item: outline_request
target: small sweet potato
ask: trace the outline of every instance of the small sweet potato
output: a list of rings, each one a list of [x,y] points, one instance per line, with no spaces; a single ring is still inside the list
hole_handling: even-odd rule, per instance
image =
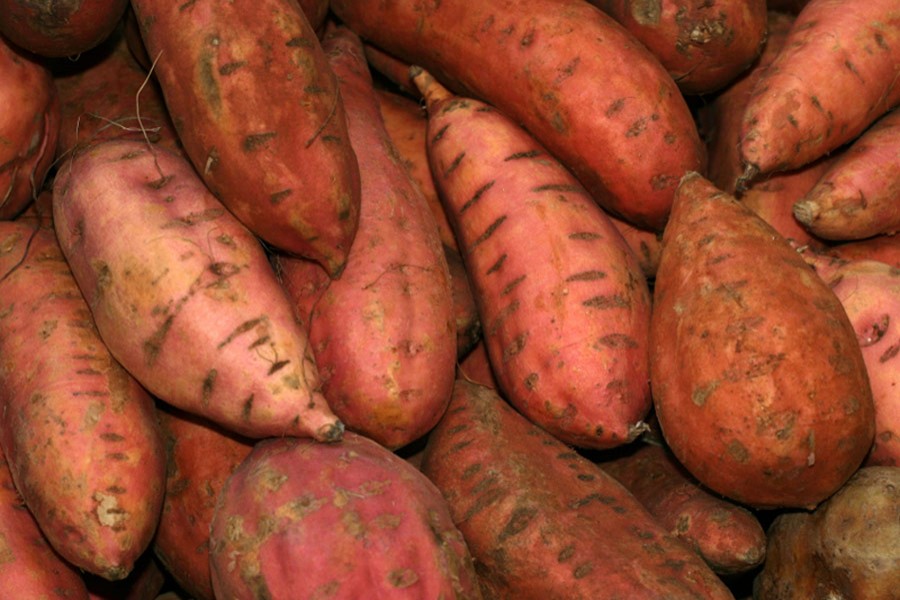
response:
[[[874,406],[865,364],[853,327],[837,297],[782,236],[752,211],[695,172],[682,178],[670,221],[663,236],[663,251],[655,282],[653,310],[650,325],[650,370],[654,404],[663,435],[677,458],[702,484],[733,500],[761,508],[814,506],[835,492],[862,464],[874,437]]]
[[[46,57],[57,57],[76,56],[97,46],[110,36],[124,15],[129,0],[53,0],[49,2],[42,0],[0,0],[0,32],[15,44],[32,53]]]
[[[260,440],[221,490],[210,531],[210,559],[213,587],[217,598],[269,598],[273,600],[292,600],[298,598],[327,598],[331,600],[454,598],[469,600],[481,599],[471,557],[460,531],[453,525],[446,502],[434,485],[417,468],[372,440],[348,431],[341,443],[328,444],[288,437]]]

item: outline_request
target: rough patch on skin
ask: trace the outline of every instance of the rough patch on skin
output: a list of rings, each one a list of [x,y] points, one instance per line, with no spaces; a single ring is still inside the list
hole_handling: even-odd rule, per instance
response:
[[[98,520],[101,525],[116,530],[123,529],[125,524],[129,517],[129,514],[119,506],[119,501],[116,495],[103,493],[98,491],[94,493],[93,498],[97,505],[95,513]]]

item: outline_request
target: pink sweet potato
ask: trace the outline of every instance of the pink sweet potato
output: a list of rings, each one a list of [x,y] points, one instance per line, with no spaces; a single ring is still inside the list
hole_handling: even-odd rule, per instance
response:
[[[16,221],[0,223],[0,370],[0,438],[15,485],[49,542],[66,560],[81,569],[110,580],[122,579],[131,572],[135,560],[148,548],[157,524],[164,491],[165,464],[164,451],[151,396],[115,361],[99,335],[89,310],[50,226]]]
[[[866,239],[835,244],[828,247],[827,251],[830,255],[847,260],[862,259],[875,260],[886,263],[896,268],[900,268],[900,235],[878,235]]]
[[[359,38],[349,28],[336,26],[325,33],[323,43],[347,108],[350,142],[359,156],[363,200],[358,233],[341,277],[329,283],[313,272],[318,266],[302,259],[280,256],[278,267],[286,289],[296,300],[297,311],[309,325],[309,339],[322,376],[323,392],[335,412],[349,428],[393,449],[403,446],[424,435],[438,421],[449,400],[454,375],[457,346],[454,309],[449,271],[435,220],[422,193],[400,163],[380,116],[379,107]],[[313,299],[297,289],[313,281],[325,282],[328,286]]]
[[[0,115],[0,220],[11,219],[20,213],[38,194],[50,169],[57,146],[60,124],[60,103],[51,73],[46,66],[11,46],[0,35],[0,106],[4,107]]]
[[[192,0],[184,3],[155,0],[132,1],[148,56],[158,60],[154,71],[185,150],[209,189],[253,232],[275,248],[320,262],[332,277],[340,274],[357,228],[360,201],[358,163],[349,142],[343,102],[317,36],[296,0],[259,0],[253,3]]]
[[[650,332],[650,371],[655,409],[664,437],[678,459],[702,484],[733,500],[758,507],[813,507],[836,491],[859,467],[871,447],[874,434],[874,407],[865,365],[853,327],[837,297],[782,236],[749,209],[695,172],[683,177],[663,239],[663,251],[656,278]]]
[[[53,0],[49,2],[42,0],[0,0],[0,32],[14,43],[26,50],[40,56],[51,57],[75,56],[99,45],[112,33],[121,20],[128,5],[128,0]]]
[[[501,112],[478,100],[452,95],[426,71],[419,69],[413,78],[426,97],[428,112],[428,153],[437,186],[458,239],[481,318],[487,351],[502,393],[530,419],[564,441],[578,446],[600,448],[629,443],[643,430],[642,419],[650,408],[647,363],[647,344],[650,304],[648,285],[634,254],[613,224],[574,177],[527,132]]]
[[[349,432],[341,443],[328,445],[289,437],[260,440],[221,490],[210,532],[212,586],[217,598],[268,598],[274,600],[305,598],[392,600],[434,598],[477,600],[481,598],[471,557],[460,532],[452,523],[446,502],[434,485],[412,465],[368,438]]]
[[[429,3],[413,0],[374,3],[362,0],[331,0],[331,11],[364,39],[400,60],[425,68],[456,93],[481,99],[522,124],[536,139],[573,172],[599,204],[641,228],[663,229],[678,180],[687,169],[703,170],[706,158],[693,116],[674,80],[651,52],[609,16],[583,0],[491,0],[474,3],[466,0],[445,0]]]
[[[204,416],[237,433],[251,437],[278,435],[308,435],[320,440],[337,441],[343,429],[319,390],[318,372],[304,331],[297,321],[260,243],[209,191],[186,159],[162,148],[131,140],[113,140],[89,146],[62,163],[54,181],[53,218],[60,244],[91,310],[102,338],[115,356],[153,395],[177,407]]]
[[[448,412],[428,437],[421,469],[442,492],[474,558],[485,598],[517,600],[625,598],[706,599],[733,598],[725,586],[696,554],[671,535],[623,486],[599,467],[521,416],[491,389],[458,379]]]

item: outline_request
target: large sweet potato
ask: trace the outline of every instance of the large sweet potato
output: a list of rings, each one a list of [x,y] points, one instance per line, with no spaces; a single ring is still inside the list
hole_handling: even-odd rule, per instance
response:
[[[39,56],[52,57],[76,56],[101,44],[114,30],[121,20],[129,3],[125,0],[0,0],[0,33],[22,48]]]
[[[503,394],[527,417],[566,442],[583,447],[603,448],[628,443],[643,430],[642,419],[650,408],[647,362],[647,345],[650,299],[647,282],[631,249],[608,218],[569,171],[515,122],[483,102],[451,94],[425,70],[418,69],[413,79],[425,95],[428,111],[428,152],[436,184],[458,238],[482,322],[487,351]]]
[[[369,2],[362,0],[331,0],[331,10],[363,38],[404,61],[423,67],[455,92],[484,100],[524,125],[531,134],[574,173],[599,204],[628,221],[645,228],[663,228],[679,177],[688,169],[704,169],[704,151],[693,117],[674,80],[651,52],[609,16],[583,0],[488,0],[474,3],[466,0]]]
[[[837,297],[782,236],[749,209],[695,172],[683,177],[663,239],[663,251],[656,278],[650,332],[650,373],[654,402],[661,429],[676,457],[702,484],[734,500],[759,507],[807,507],[816,505],[836,491],[859,467],[872,444],[874,433],[874,407],[865,365],[853,327]]]
[[[421,468],[446,497],[454,521],[461,531],[476,562],[485,598],[519,600],[624,598],[713,599],[733,597],[719,579],[693,551],[669,534],[623,486],[600,468],[521,416],[492,390],[460,379],[456,383],[449,410],[429,436]]]
[[[305,332],[301,328],[259,242],[209,191],[186,159],[162,148],[131,140],[111,140],[87,147],[62,163],[54,181],[53,216],[60,243],[81,289],[87,299],[101,336],[117,359],[155,396],[180,408],[206,417],[237,433],[251,437],[275,435],[311,435],[320,440],[338,440],[343,428],[320,392],[318,374]]]
[[[154,72],[186,152],[210,190],[252,231],[275,248],[316,260],[334,277],[341,272],[358,224],[359,202],[359,174],[355,156],[348,139],[344,106],[316,33],[295,0],[260,0],[252,2],[133,0],[133,6],[149,57],[157,60]]]
[[[447,504],[435,486],[414,466],[368,438],[349,432],[341,443],[328,445],[289,437],[261,440],[231,476],[221,490],[210,532],[212,584],[217,598],[289,600],[300,598],[326,598],[333,600],[480,599],[477,580],[469,550],[449,514]]]
[[[164,491],[165,463],[164,452],[151,397],[113,358],[96,329],[91,314],[49,224],[36,225],[17,221],[0,223],[0,406],[0,438],[17,488],[51,545],[68,561],[79,568],[113,581],[128,576],[136,559],[148,548],[157,524]]]

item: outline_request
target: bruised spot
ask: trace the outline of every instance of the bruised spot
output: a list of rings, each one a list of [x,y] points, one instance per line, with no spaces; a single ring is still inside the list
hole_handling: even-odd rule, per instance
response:
[[[747,463],[749,459],[749,452],[745,446],[738,440],[732,440],[727,447],[728,454],[736,461],[743,464]]]
[[[533,391],[537,386],[539,380],[539,376],[537,372],[532,372],[524,378],[523,382],[526,389]]]
[[[498,535],[498,541],[502,543],[509,538],[514,536],[525,530],[533,519],[537,516],[539,512],[537,508],[533,507],[517,507],[512,513],[508,521]]]
[[[626,138],[632,138],[638,136],[645,131],[647,127],[647,123],[648,119],[646,117],[642,117],[631,124],[631,125],[626,132]]]
[[[609,118],[611,118],[621,111],[624,107],[625,103],[625,98],[619,98],[612,102],[605,112],[606,116]]]
[[[246,152],[251,152],[265,146],[268,141],[276,137],[277,133],[273,131],[254,134],[252,134],[245,137],[242,144],[243,150]]]
[[[417,574],[412,570],[407,568],[392,570],[388,575],[388,581],[393,587],[401,589],[409,587],[418,582],[419,578]]]
[[[719,385],[719,381],[713,381],[709,383],[695,388],[691,395],[691,400],[697,407],[704,407],[708,399],[715,391]]]

